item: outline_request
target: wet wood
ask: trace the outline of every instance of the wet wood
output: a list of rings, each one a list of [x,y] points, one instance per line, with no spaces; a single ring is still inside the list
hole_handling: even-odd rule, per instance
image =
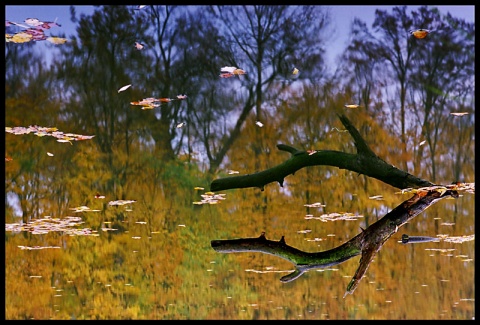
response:
[[[365,274],[371,262],[387,240],[405,224],[430,206],[440,200],[447,197],[458,197],[458,193],[453,190],[439,191],[435,189],[424,191],[419,191],[376,222],[348,241],[337,247],[326,251],[316,252],[305,252],[288,245],[283,236],[279,241],[267,240],[264,232],[258,237],[211,241],[212,248],[219,253],[244,253],[259,252],[275,256],[291,262],[295,268],[294,272],[281,278],[281,282],[290,282],[296,279],[309,270],[330,267],[344,262],[356,256],[361,255],[359,266],[347,287],[344,297],[348,294],[352,294]]]

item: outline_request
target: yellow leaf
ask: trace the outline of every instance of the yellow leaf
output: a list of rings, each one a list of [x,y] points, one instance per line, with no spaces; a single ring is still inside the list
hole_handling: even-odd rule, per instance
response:
[[[54,37],[47,37],[46,40],[54,44],[63,44],[67,42],[68,40],[66,38]]]

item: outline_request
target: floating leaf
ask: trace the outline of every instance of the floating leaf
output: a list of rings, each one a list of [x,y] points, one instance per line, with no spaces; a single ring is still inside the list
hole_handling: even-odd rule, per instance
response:
[[[138,42],[135,42],[135,45],[134,45],[137,50],[142,50],[144,49],[144,45]]]
[[[235,69],[233,72],[234,75],[243,75],[247,73],[242,69]]]
[[[129,103],[132,105],[138,105],[142,106],[142,109],[152,109],[155,107],[159,106],[160,105],[156,103],[156,99],[154,98],[147,98],[140,101],[136,101]]]
[[[22,32],[32,35],[32,40],[35,41],[39,41],[46,40],[47,38],[47,37],[44,33],[44,31],[40,29],[31,28],[24,31]]]
[[[449,114],[456,116],[460,116],[467,115],[470,113],[466,112],[452,112]]]
[[[357,108],[361,106],[357,104],[347,104],[343,106],[347,107],[345,108]]]
[[[96,136],[94,135],[89,136],[85,135],[76,135],[75,138],[76,141],[88,140],[93,138],[94,137]]]
[[[291,73],[293,74],[291,75],[298,75],[299,71],[295,66],[294,68],[293,68]]]
[[[345,220],[349,221],[356,220],[363,217],[362,215],[357,215],[352,213],[348,213],[342,212],[344,213],[338,213],[334,212],[329,214],[324,214],[318,217],[315,217],[311,215],[307,215],[306,214],[305,219],[309,220],[310,219],[316,219],[321,221],[324,222],[332,221]],[[332,235],[328,235],[326,236],[330,236]]]
[[[418,39],[422,39],[426,37],[431,31],[426,29],[419,29],[415,30],[409,31],[411,35]]]
[[[68,40],[66,38],[54,37],[47,37],[46,40],[54,44],[63,44],[67,42]]]
[[[176,128],[181,128],[187,123],[183,122],[182,122],[178,124],[177,123]]]
[[[216,194],[213,192],[206,192],[205,194],[201,194],[201,197],[204,198],[200,201],[193,202],[193,204],[197,205],[208,204],[215,204],[219,203],[220,200],[225,200],[225,194]]]
[[[25,231],[29,232],[33,234],[45,234],[51,232],[62,232],[66,234],[71,236],[80,235],[89,235],[98,236],[97,232],[92,230],[88,228],[78,229],[73,227],[77,226],[83,223],[82,219],[79,217],[75,217],[69,216],[63,219],[56,218],[52,218],[48,216],[43,217],[45,218],[38,219],[34,219],[30,222],[21,224],[17,223],[5,225],[5,230],[14,232]],[[26,247],[21,249],[41,249],[37,246],[32,247]],[[57,248],[55,247],[43,247],[46,248]]]
[[[49,152],[47,152],[47,155],[49,156],[53,156],[55,155]]]
[[[72,212],[97,212],[102,211],[97,209],[92,209],[87,206],[78,206],[80,207],[71,208],[69,209],[74,211]]]
[[[231,66],[225,66],[220,69],[222,73],[229,73],[233,74],[233,72],[238,68]]]
[[[304,234],[309,233],[313,230],[307,229],[305,230],[300,230],[296,232],[299,233],[303,233]]]
[[[68,142],[72,145],[71,141],[73,140],[77,141],[90,139],[94,137],[94,135],[90,136],[77,134],[73,133],[69,133],[65,134],[54,127],[28,126],[30,127],[6,127],[5,131],[12,134],[19,135],[32,133],[40,137],[47,136],[52,136],[58,139],[57,142]]]
[[[129,85],[126,85],[122,87],[118,90],[118,93],[122,92],[123,91],[124,91],[130,87],[131,87],[131,84],[127,84]]]
[[[57,139],[57,142],[66,143],[71,143],[69,144],[73,145],[71,141],[68,139]]]
[[[261,122],[259,121],[258,120],[255,124],[260,127],[263,127],[265,125]]]
[[[403,189],[399,192],[395,192],[395,194],[413,194],[417,192],[417,189],[411,188],[405,188],[407,189]]]
[[[335,130],[338,132],[346,132],[349,130],[343,129],[341,130],[335,127],[333,127],[331,132],[333,132]]]
[[[315,203],[310,204],[306,204],[303,206],[310,207],[318,208],[321,207],[326,207],[326,205],[319,203],[321,202],[317,202]]]
[[[52,27],[61,27],[61,25],[60,25],[55,22],[43,22],[36,18],[27,18],[24,22],[29,25],[37,28],[44,29],[49,29]]]
[[[436,191],[440,193],[441,195],[442,197],[443,195],[447,190],[447,188],[445,187],[439,187],[435,189],[437,190]]]
[[[247,73],[242,69],[237,68],[237,67],[230,66],[226,66],[221,68],[221,72],[220,77],[224,78],[228,78],[232,77],[236,75],[243,75]]]
[[[134,203],[137,201],[135,200],[118,200],[116,201],[110,201],[108,204],[112,206],[117,205],[124,205]]]
[[[32,35],[25,32],[21,32],[17,33],[12,36],[8,34],[6,34],[6,41],[8,42],[19,43],[23,43],[30,42],[33,38],[33,36]]]
[[[234,74],[232,73],[224,73],[220,74],[220,77],[223,78],[229,78],[234,76]]]
[[[38,19],[34,18],[27,18],[24,22],[29,25],[32,26],[38,26],[42,25],[42,21],[41,23]]]
[[[426,143],[426,140],[424,140],[420,142],[418,146],[421,146]]]

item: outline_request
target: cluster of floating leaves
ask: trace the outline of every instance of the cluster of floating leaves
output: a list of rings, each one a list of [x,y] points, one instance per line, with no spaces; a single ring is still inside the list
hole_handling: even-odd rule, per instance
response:
[[[445,242],[457,243],[461,243],[469,241],[473,241],[475,239],[475,235],[474,234],[472,235],[454,236],[442,235],[436,235]]]
[[[216,204],[220,202],[221,201],[226,199],[225,196],[227,194],[216,194],[213,192],[207,192],[203,194],[201,194],[202,199],[203,200],[194,202],[192,203],[196,205],[211,204]]]
[[[141,108],[144,110],[147,109],[152,109],[156,107],[159,107],[162,103],[166,103],[177,100],[183,100],[187,98],[187,96],[185,95],[177,95],[177,97],[175,98],[155,98],[151,97],[143,99],[140,101],[136,101],[130,102],[131,105],[142,106]]]
[[[475,194],[475,183],[465,183],[457,182],[452,184],[446,185],[442,185],[438,186],[438,185],[427,187],[423,187],[415,189],[416,188],[409,188],[403,189],[399,192],[395,192],[395,194],[415,194],[415,193],[432,191],[434,190],[439,192],[442,194],[449,190],[459,191],[459,192],[463,191],[468,193]]]
[[[67,39],[59,37],[49,36],[45,35],[44,29],[45,31],[53,27],[62,27],[55,22],[45,22],[41,21],[36,18],[27,18],[24,22],[26,25],[6,20],[6,27],[12,26],[16,26],[21,27],[26,29],[21,31],[14,34],[10,34],[6,33],[5,36],[6,42],[19,43],[24,43],[32,41],[41,41],[45,40],[54,44],[63,44],[67,42]]]
[[[58,246],[23,246],[19,245],[18,247],[23,250],[33,250],[50,249],[58,249],[62,247]]]
[[[409,236],[405,234],[403,235],[402,236],[402,240],[398,242],[405,244],[408,243],[414,243],[435,242],[439,242],[441,241],[455,243],[461,243],[469,241],[473,241],[475,239],[475,235],[453,236],[442,234],[437,235],[437,237],[419,236]]]
[[[51,136],[56,138],[58,142],[63,142],[63,143],[67,142],[71,144],[73,143],[70,141],[77,141],[93,139],[94,135],[89,136],[87,135],[83,135],[71,133],[65,133],[59,130],[55,127],[44,127],[33,125],[35,126],[23,127],[20,126],[16,127],[5,127],[5,131],[12,134],[17,135],[29,134],[32,133],[40,137],[47,136]]]
[[[24,231],[29,232],[33,234],[46,234],[52,232],[63,232],[71,236],[98,236],[97,232],[88,228],[74,228],[79,225],[84,223],[80,217],[67,216],[67,217],[61,219],[59,218],[54,218],[47,216],[40,219],[35,219],[30,222],[23,224],[18,223],[6,224],[5,231],[18,232]]]
[[[82,212],[98,212],[102,210],[97,209],[93,209],[87,206],[81,206],[75,207],[69,209],[74,211],[73,212],[77,213]],[[134,203],[137,201],[135,200],[116,200],[112,201],[109,201],[108,204],[110,206],[120,206]],[[105,198],[105,196],[102,196],[98,194],[94,196],[96,197],[94,198]]]
[[[361,215],[350,213],[331,213],[329,214],[324,214],[318,217],[314,217],[313,215],[309,214],[305,216],[305,219],[309,220],[310,219],[314,219],[319,220],[323,222],[333,221],[344,220],[349,220],[347,221],[354,220],[364,217]]]
[[[58,218],[51,218],[49,215],[41,219],[35,219],[28,223],[24,224],[16,223],[10,224],[6,224],[6,231],[18,232],[25,231],[31,232],[33,234],[45,234],[50,232],[59,231],[63,232],[71,236],[87,235],[92,236],[98,236],[98,232],[88,228],[78,229],[73,227],[83,223],[82,219],[79,217],[68,216],[62,219]],[[92,209],[87,206],[79,206],[69,209],[76,213],[81,212],[97,212],[102,210]],[[134,203],[136,200],[115,200],[108,203],[111,206],[120,206]],[[38,247],[31,248],[25,247],[21,249],[43,249]],[[104,198],[104,196],[97,196],[100,198]]]

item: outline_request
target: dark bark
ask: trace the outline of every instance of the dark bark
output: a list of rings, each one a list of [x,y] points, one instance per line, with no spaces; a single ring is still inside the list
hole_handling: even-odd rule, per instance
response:
[[[210,187],[210,191],[218,191],[237,188],[257,187],[263,190],[265,185],[274,182],[278,182],[283,188],[283,183],[286,176],[293,174],[301,168],[312,166],[332,166],[348,170],[374,178],[399,189],[425,187],[435,185],[430,182],[417,177],[395,167],[387,163],[375,154],[360,135],[358,131],[344,115],[339,115],[340,120],[353,138],[357,150],[357,154],[351,154],[338,151],[326,150],[317,150],[313,155],[305,151],[298,150],[285,144],[278,144],[276,148],[293,154],[290,158],[281,164],[257,173],[223,178],[213,180]]]

